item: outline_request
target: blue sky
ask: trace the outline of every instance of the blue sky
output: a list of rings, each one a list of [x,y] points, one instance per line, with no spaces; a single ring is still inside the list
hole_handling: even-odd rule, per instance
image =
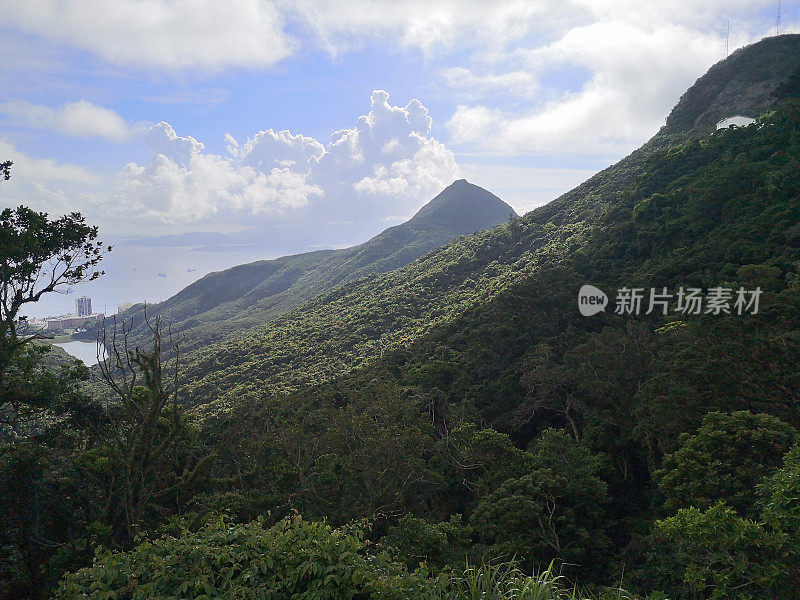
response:
[[[522,213],[548,201],[629,152],[655,133],[682,92],[724,54],[725,21],[731,21],[731,50],[775,32],[776,2],[547,0],[522,2],[413,1],[405,2],[208,0],[28,0],[24,3],[0,0],[5,25],[0,28],[0,49],[6,57],[0,70],[0,158],[15,160],[13,180],[0,187],[0,200],[6,207],[22,203],[55,213],[78,209],[112,235],[140,236],[189,231],[290,228],[308,246],[354,244],[407,217],[455,178],[464,177],[495,192]],[[782,32],[798,31],[798,5],[782,2]]]

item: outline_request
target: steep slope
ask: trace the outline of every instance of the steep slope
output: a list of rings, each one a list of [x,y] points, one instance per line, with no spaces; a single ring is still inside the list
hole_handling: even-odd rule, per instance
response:
[[[490,192],[460,179],[449,186],[422,208],[407,222],[388,229],[363,244],[347,249],[311,252],[241,265],[219,272],[211,273],[160,304],[147,307],[149,317],[160,316],[166,322],[171,323],[173,332],[185,334],[185,348],[197,348],[233,335],[242,335],[249,329],[260,325],[345,282],[399,268],[457,237],[493,227],[506,221],[515,214],[513,209]],[[121,317],[141,324],[144,307],[136,306]],[[140,324],[133,335],[143,335],[144,329]]]
[[[540,293],[554,294],[556,290],[531,284],[540,277],[553,277],[552,268],[570,256],[578,256],[587,243],[608,229],[610,216],[621,215],[628,219],[635,203],[646,200],[642,190],[665,192],[683,177],[696,177],[701,167],[728,170],[731,157],[726,144],[735,144],[738,136],[758,135],[756,129],[713,133],[709,149],[687,145],[687,141],[702,136],[706,122],[696,117],[688,124],[664,129],[642,148],[555,201],[506,226],[458,240],[401,269],[344,285],[311,301],[245,339],[209,349],[195,356],[188,368],[193,404],[219,401],[223,406],[244,397],[256,398],[294,390],[344,374],[384,356],[401,353],[416,343],[425,347],[428,336],[457,322],[467,322],[477,330],[488,312],[499,311],[514,298],[513,290],[529,284]],[[740,81],[758,81],[759,90],[773,90],[786,78],[782,75],[800,67],[800,52],[785,52],[797,44],[798,36],[783,36],[775,41],[769,39],[737,52],[727,61],[740,67],[732,85],[741,88]],[[676,109],[710,117],[717,108],[724,112],[727,86],[718,82],[719,65],[693,85]],[[564,305],[545,315],[547,326],[566,327],[573,319],[570,288],[562,298]],[[736,111],[756,114],[768,108],[762,92],[737,95]],[[694,208],[697,220],[686,219],[686,226],[703,223],[708,227],[696,233],[707,241],[717,223],[704,221],[701,208]],[[485,343],[490,347],[503,344],[496,331],[516,332],[513,315],[510,322],[503,323]],[[781,64],[778,74],[764,80],[759,73],[764,61]],[[616,249],[607,250],[604,260],[612,260],[614,250],[624,255],[631,250],[628,241],[615,238]],[[491,371],[492,360],[502,361],[490,351],[491,360],[474,366],[479,371]],[[781,149],[771,139],[761,140],[763,152]],[[759,175],[765,177],[780,164],[759,165]],[[691,265],[697,261],[685,252],[691,240],[687,239],[681,257]],[[714,216],[726,223],[733,211]],[[681,120],[673,112],[667,122],[678,124]],[[468,332],[461,331],[456,339],[470,340]],[[727,190],[737,182],[721,181]],[[736,269],[730,266],[726,274],[733,278]],[[752,104],[742,104],[741,98],[752,98]],[[703,274],[703,260],[695,268]],[[756,164],[756,156],[743,158]],[[710,281],[717,273],[703,275]],[[634,228],[629,235],[641,236]],[[756,65],[749,76],[748,65]]]
[[[760,125],[716,132],[650,150],[635,167],[594,179],[592,196],[553,205],[492,231],[462,239],[398,271],[346,285],[301,307],[248,339],[210,352],[195,392],[231,408],[203,421],[221,460],[210,508],[233,498],[238,512],[251,517],[269,510],[310,514],[343,523],[365,518],[394,522],[398,515],[421,517],[399,537],[416,551],[429,534],[446,531],[468,521],[463,537],[503,555],[529,556],[553,526],[560,541],[532,562],[542,567],[559,558],[584,580],[630,588],[639,596],[693,600],[717,592],[702,579],[697,587],[692,576],[701,568],[728,587],[717,596],[727,598],[750,586],[749,598],[797,598],[796,545],[781,569],[762,543],[741,546],[738,532],[729,540],[718,531],[743,531],[737,519],[717,517],[720,510],[765,521],[763,484],[793,440],[800,439],[800,183],[800,69],[779,90]],[[575,509],[573,480],[586,481],[587,474],[569,458],[576,448],[595,457],[604,484],[586,494],[592,501]],[[578,311],[577,291],[588,282],[607,292],[611,301],[606,311],[586,318]],[[563,529],[563,515],[579,512],[592,506],[599,518],[583,530],[608,535],[592,548],[576,528]],[[512,447],[508,435],[521,455],[530,456],[555,438],[551,468],[540,470],[505,459]],[[622,287],[643,289],[643,302],[636,314],[616,314],[616,294]],[[679,311],[681,289],[700,288],[705,311]],[[672,295],[668,312],[648,311],[649,290]],[[759,306],[738,311],[734,301],[739,292],[761,291]],[[708,301],[714,289],[731,294],[728,310],[714,311]],[[743,574],[730,567],[731,552],[755,567]],[[581,547],[582,560],[565,560],[565,547]],[[681,528],[664,540],[664,517]],[[796,520],[779,535],[799,539]],[[755,588],[751,574],[776,573]],[[766,431],[785,432],[783,443]]]
[[[704,135],[713,131],[717,122],[727,117],[739,114],[755,118],[766,110],[772,101],[771,95],[778,83],[788,78],[797,67],[797,57],[800,53],[800,37],[790,34],[767,38],[756,44],[737,50],[727,59],[715,65],[682,96],[667,119],[661,134],[670,134],[693,131]]]

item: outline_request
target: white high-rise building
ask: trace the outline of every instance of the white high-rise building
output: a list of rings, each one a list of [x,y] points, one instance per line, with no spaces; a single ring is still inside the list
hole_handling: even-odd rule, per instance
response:
[[[76,310],[76,315],[80,317],[86,316],[90,316],[92,313],[92,309],[91,298],[86,296],[76,298],[75,302]]]

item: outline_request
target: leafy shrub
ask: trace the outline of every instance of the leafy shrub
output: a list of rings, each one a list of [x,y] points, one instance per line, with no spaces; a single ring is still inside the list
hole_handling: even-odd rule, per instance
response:
[[[681,448],[664,458],[664,469],[656,473],[661,490],[665,497],[665,506],[669,515],[679,508],[696,507],[703,509],[723,500],[742,515],[755,518],[758,514],[753,497],[754,486],[780,465],[782,458],[799,436],[794,428],[774,416],[738,411],[729,415],[715,412],[706,415],[701,426],[694,435],[683,435]]]
[[[756,522],[740,517],[735,510],[720,501],[705,511],[694,507],[680,510],[674,517],[655,523],[662,537],[660,554],[663,572],[667,573],[667,585],[676,598],[720,600],[731,598],[743,600],[771,597],[770,592],[781,572],[779,557],[780,536],[766,529]]]
[[[428,523],[423,519],[405,514],[396,525],[390,528],[386,536],[381,539],[380,545],[385,548],[394,550],[407,561],[407,566],[412,569],[424,562],[429,569],[437,569],[449,564],[463,564],[471,543],[470,536],[472,528],[462,523],[462,515],[453,515],[448,522]]]
[[[301,599],[305,600],[401,598],[410,590],[411,580],[403,581],[407,574],[380,555],[367,556],[364,552],[365,545],[358,532],[334,529],[323,523],[308,522],[295,515],[268,529],[259,520],[243,525],[233,525],[222,519],[203,527],[199,531],[175,537],[165,537],[143,543],[127,553],[99,552],[93,566],[67,576],[55,596],[61,600],[73,599],[162,600],[196,598]]]

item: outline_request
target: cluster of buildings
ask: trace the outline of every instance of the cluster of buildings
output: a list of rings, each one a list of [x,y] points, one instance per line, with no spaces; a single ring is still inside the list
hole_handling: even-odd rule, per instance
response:
[[[104,313],[93,313],[91,297],[83,296],[75,299],[75,312],[73,313],[38,319],[39,318],[29,318],[28,321],[31,325],[51,331],[55,331],[74,332],[85,328],[87,321],[101,317],[105,317]],[[122,312],[132,307],[134,303],[122,303],[117,308],[118,313]]]
[[[88,320],[95,318],[102,315],[93,312],[91,298],[87,296],[83,296],[75,299],[75,313],[67,314],[40,319],[34,318],[29,318],[28,321],[31,325],[51,331],[60,330],[75,331],[83,328]]]
[[[43,326],[47,330],[75,330],[82,329],[87,321],[99,315],[93,313],[91,297],[83,296],[75,299],[75,313],[71,314],[66,314],[53,317],[49,317],[32,323]]]

